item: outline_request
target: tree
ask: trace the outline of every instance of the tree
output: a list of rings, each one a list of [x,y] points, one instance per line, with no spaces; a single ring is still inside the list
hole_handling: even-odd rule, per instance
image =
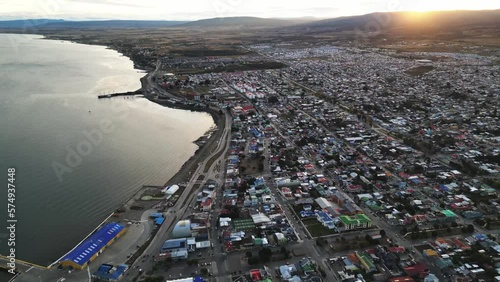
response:
[[[248,264],[250,265],[254,265],[259,263],[259,259],[256,257],[250,257],[248,260]]]
[[[281,253],[283,254],[288,253],[288,249],[287,251],[286,247],[282,246],[280,250]]]
[[[271,249],[267,248],[264,248],[259,251],[259,260],[264,263],[270,262],[272,254],[272,253]]]
[[[405,227],[403,227],[400,232],[403,236],[405,234],[408,233],[408,229]]]
[[[167,257],[165,260],[165,264],[168,266],[170,266],[173,262],[173,261],[172,257]]]
[[[381,237],[385,237],[386,235],[386,231],[382,229],[381,231],[380,229],[380,235]]]
[[[147,282],[159,282],[164,281],[164,278],[160,276],[150,276],[146,277],[144,281]]]

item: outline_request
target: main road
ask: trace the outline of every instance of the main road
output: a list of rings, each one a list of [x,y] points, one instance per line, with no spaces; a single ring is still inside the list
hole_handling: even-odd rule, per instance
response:
[[[196,189],[202,186],[209,179],[214,179],[217,173],[215,167],[223,162],[230,143],[231,135],[231,116],[224,110],[226,122],[220,139],[215,150],[199,164],[181,195],[174,206],[167,211],[166,217],[164,222],[140,258],[131,266],[132,270],[130,271],[129,276],[133,277],[137,275],[140,268],[145,272],[152,269],[154,262],[152,258],[159,253],[164,242],[169,239],[172,230],[176,222],[183,219],[188,216],[191,211],[190,205],[193,195],[196,195]],[[206,168],[209,160],[216,156],[219,156],[210,165],[208,172]]]

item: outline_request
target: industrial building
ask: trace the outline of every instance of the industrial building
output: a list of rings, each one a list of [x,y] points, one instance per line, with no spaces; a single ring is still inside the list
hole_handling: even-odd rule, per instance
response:
[[[92,261],[118,238],[126,232],[125,227],[118,223],[108,223],[95,232],[61,259],[60,263],[62,267],[71,267],[75,269],[83,269]]]
[[[190,220],[180,220],[175,226],[172,232],[172,238],[181,238],[192,237],[191,224]]]
[[[125,264],[122,264],[115,266],[108,264],[102,264],[99,268],[92,276],[93,278],[104,281],[117,281],[121,279],[124,275],[124,273],[128,270],[129,266]]]
[[[167,257],[171,257],[173,259],[187,259],[188,257],[188,243],[186,238],[182,238],[184,239],[173,239],[165,241],[161,249],[161,253],[159,257],[163,259]]]

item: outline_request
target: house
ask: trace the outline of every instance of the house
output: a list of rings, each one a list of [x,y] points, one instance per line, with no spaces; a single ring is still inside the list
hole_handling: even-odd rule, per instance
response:
[[[339,218],[340,220],[343,224],[345,229],[348,230],[363,228],[368,228],[372,226],[372,222],[370,218],[364,214],[357,214],[353,216],[340,216]]]

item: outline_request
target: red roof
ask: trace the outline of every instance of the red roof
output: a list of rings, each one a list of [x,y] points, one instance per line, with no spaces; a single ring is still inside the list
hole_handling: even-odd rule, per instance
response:
[[[399,176],[404,178],[407,179],[411,176],[403,172],[401,172],[400,171]]]
[[[211,203],[212,199],[211,198],[207,198],[202,204],[202,206],[209,206]]]
[[[471,247],[463,242],[459,239],[458,238],[454,238],[450,240],[458,247],[463,250],[471,249]]]
[[[262,276],[260,270],[251,270],[250,273],[251,276],[253,281],[258,281],[262,280]]]
[[[405,271],[407,275],[412,276],[420,275],[421,273],[428,272],[428,267],[426,264],[422,263],[419,263],[412,266],[404,268],[404,272]]]
[[[389,247],[388,250],[389,252],[394,253],[403,253],[405,252],[405,248],[400,246],[398,247]]]
[[[251,105],[245,105],[247,106],[243,106],[242,109],[242,110],[247,111],[254,110],[254,107]]]

